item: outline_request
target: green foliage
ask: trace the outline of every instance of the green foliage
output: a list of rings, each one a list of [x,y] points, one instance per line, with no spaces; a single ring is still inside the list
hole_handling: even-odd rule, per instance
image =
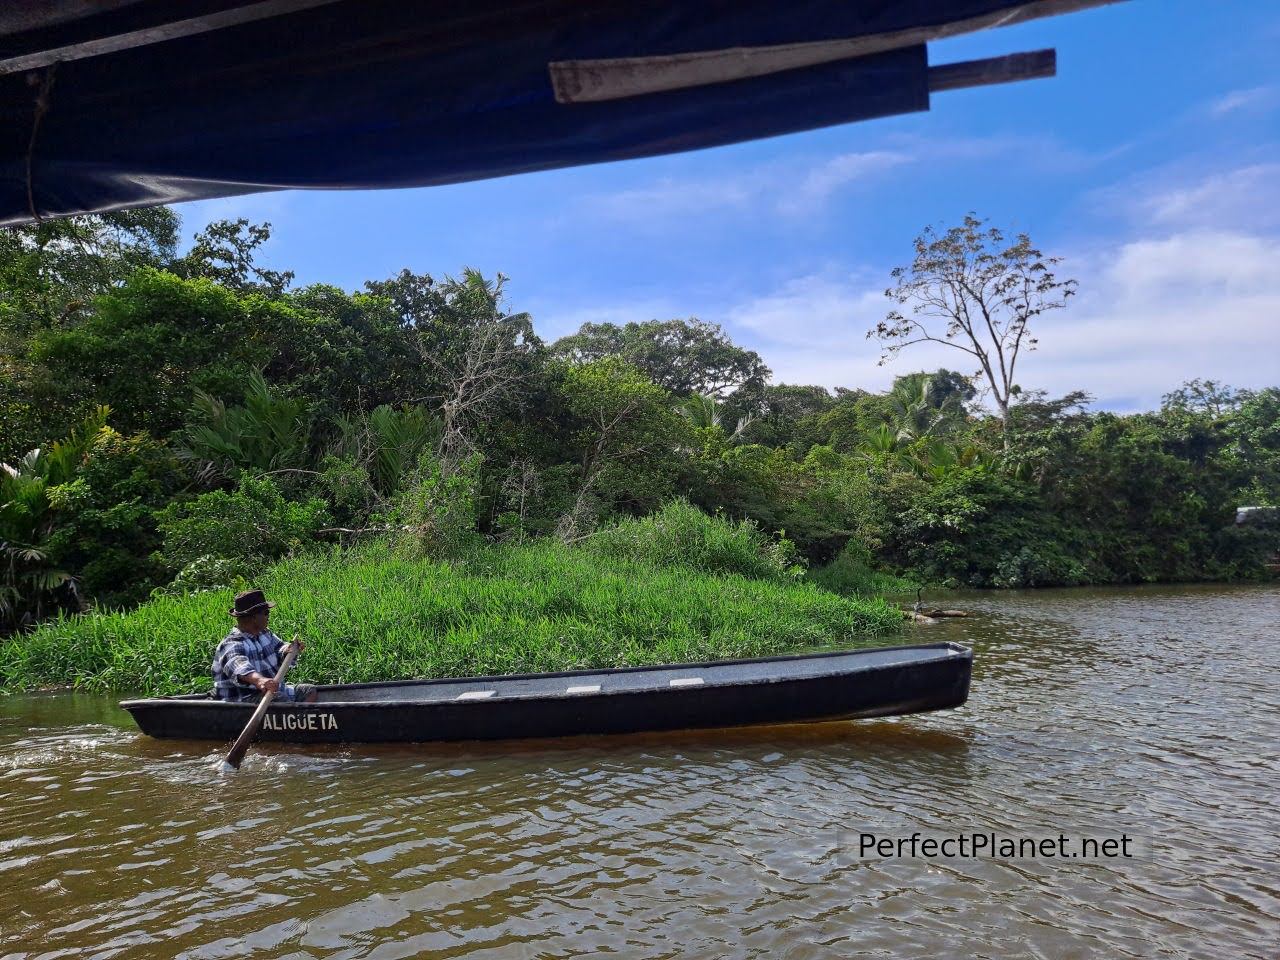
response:
[[[388,526],[395,531],[395,542],[407,548],[412,557],[450,558],[461,555],[480,543],[476,528],[477,514],[476,495],[482,458],[475,454],[459,462],[443,461],[432,455],[423,456],[411,484],[395,501],[387,515]]]
[[[405,404],[398,408],[382,405],[365,414],[339,417],[334,421],[338,435],[331,449],[332,456],[348,461],[364,470],[377,495],[385,498],[400,489],[415,468],[424,452],[436,445],[441,438],[442,421],[425,406]]]
[[[918,373],[896,378],[887,397],[887,419],[898,440],[907,442],[943,436],[952,432],[962,425],[967,418],[964,404],[975,396],[975,389],[964,376],[944,369],[932,374]]]
[[[903,593],[917,589],[914,581],[877,570],[871,550],[864,544],[856,540],[850,540],[837,556],[827,564],[812,568],[806,574],[807,580],[826,590],[845,596],[878,596],[890,593]]]
[[[695,393],[676,404],[676,410],[689,421],[692,426],[701,431],[719,430],[731,441],[739,441],[749,428],[753,420],[751,412],[735,413],[732,408],[721,402],[714,395]]]
[[[1042,509],[1031,487],[987,470],[967,469],[953,472],[929,487],[904,511],[899,528],[894,533],[893,552],[898,562],[926,581],[952,586],[1044,586],[1067,585],[1085,582],[1085,567],[1063,547],[1063,533],[1058,523]]]
[[[56,508],[62,491],[72,482],[88,453],[105,429],[110,408],[98,407],[66,438],[52,444],[47,451],[36,447],[14,464],[0,463],[0,586],[0,632],[16,629],[62,607],[79,607],[80,595],[76,576],[56,556],[59,547]]]
[[[248,587],[248,582],[243,572],[245,568],[238,558],[231,558],[206,555],[195,558],[183,567],[171,581],[152,590],[151,597],[182,596],[193,593],[224,589],[232,589],[237,592]]]
[[[785,446],[800,436],[806,434],[805,426],[829,411],[839,402],[825,387],[781,384],[766,386],[756,394],[732,395],[730,402],[737,411],[752,414],[751,424],[744,431],[744,437],[747,441],[771,447]]]
[[[256,293],[233,292],[203,278],[187,279],[153,270],[139,270],[122,286],[96,298],[92,315],[76,325],[42,332],[32,340],[30,354],[33,372],[28,389],[31,399],[64,410],[80,410],[92,402],[108,402],[117,412],[118,427],[128,432],[145,430],[162,437],[181,427],[197,389],[228,404],[242,403],[255,369],[279,390],[333,413],[340,404],[357,404],[362,384],[379,379],[363,353],[358,330],[343,325],[348,316],[327,317],[288,298],[273,300]]]
[[[659,566],[682,566],[718,575],[735,574],[753,578],[783,582],[795,581],[804,573],[793,543],[782,536],[773,537],[763,533],[754,521],[731,522],[722,516],[709,516],[682,498],[667,503],[657,512],[647,517],[622,519],[596,532],[583,542],[586,550],[604,557],[645,562]]]
[[[173,261],[177,243],[178,217],[169,207],[157,207],[46,220],[21,227],[0,228],[0,347],[18,348],[26,335],[66,320],[88,307],[93,298],[117,285],[141,267],[164,267]]]
[[[563,363],[558,369],[559,389],[572,424],[572,447],[581,466],[579,490],[599,497],[610,509],[626,512],[641,512],[655,507],[670,494],[678,465],[677,450],[691,441],[689,424],[671,408],[668,393],[633,367],[617,359],[602,359],[584,363]]]
[[[193,246],[183,259],[174,263],[171,269],[180,276],[208,278],[227,289],[248,293],[258,293],[277,298],[282,295],[294,276],[293,271],[275,272],[258,265],[256,261],[257,250],[270,239],[270,223],[252,224],[245,218],[215,221],[195,235]]]
[[[207,281],[185,281],[157,271],[139,271],[121,288],[98,297],[93,315],[75,327],[50,331],[33,341],[32,358],[45,375],[34,387],[37,398],[65,409],[77,409],[92,400],[111,404],[124,431],[145,430],[162,435],[179,426],[194,387],[238,398],[243,394],[238,382],[254,368],[251,359],[257,352],[243,335],[247,320],[243,306],[235,295]]]
[[[280,603],[275,612],[279,633],[300,633],[308,642],[299,675],[316,682],[341,682],[619,667],[773,655],[807,648],[870,645],[901,629],[901,615],[882,601],[849,600],[805,584],[710,574],[686,567],[663,568],[542,540],[532,544],[490,547],[454,564],[409,558],[379,546],[298,557],[275,566],[254,581]],[[210,656],[227,623],[234,592],[229,589],[156,599],[132,611],[57,620],[0,647],[0,683],[16,688],[55,683],[152,694],[168,694],[207,689]]]
[[[328,522],[327,504],[315,498],[301,503],[287,500],[271,478],[255,478],[247,473],[241,475],[237,489],[231,491],[215,490],[184,501],[174,502],[158,513],[158,526],[163,538],[163,546],[157,559],[171,572],[183,571],[192,564],[207,565],[213,560],[227,561],[222,575],[253,576],[273,560],[295,553],[316,542],[319,529]]]
[[[135,603],[145,598],[151,589],[164,579],[165,572],[152,555],[161,544],[155,516],[187,483],[178,459],[166,445],[143,435],[125,436],[106,426],[99,430],[79,463],[74,480],[50,489],[50,503],[57,515],[58,526],[48,541],[51,552],[65,568],[78,571],[82,594],[101,605],[114,606]]]
[[[718,324],[691,318],[684,320],[633,322],[621,327],[611,323],[586,323],[574,334],[557,341],[551,349],[557,355],[582,364],[615,357],[638,369],[657,385],[679,397],[701,394],[719,396],[730,390],[757,395],[763,390],[771,372],[757,353],[734,345]]]
[[[1124,416],[1090,412],[1082,391],[1055,398],[1013,382],[1015,357],[1035,343],[1028,328],[1074,293],[1023,235],[1008,241],[973,217],[946,233],[925,232],[889,294],[904,309],[876,330],[890,354],[917,338],[941,340],[964,349],[994,392],[998,416],[983,414],[968,376],[946,369],[900,375],[888,392],[768,383],[764,360],[701,320],[588,325],[547,351],[527,314],[510,308],[502,275],[490,279],[470,268],[443,280],[407,271],[353,294],[323,283],[291,292],[291,274],[261,265],[270,226],[223,220],[202,231],[187,256],[176,257],[177,218],[169,211],[136,211],[0,231],[0,461],[0,630],[11,630],[58,611],[137,602],[158,582],[173,593],[220,590],[313,543],[324,523],[347,544],[387,530],[411,558],[479,558],[484,537],[519,545],[551,535],[603,560],[791,578],[803,560],[813,582],[846,595],[901,588],[889,570],[926,582],[1011,587],[1088,582],[1261,578],[1280,557],[1280,529],[1233,527],[1236,506],[1280,504],[1280,388],[1244,390],[1196,379],[1168,393],[1159,412]]]
[[[506,311],[505,277],[500,274],[491,281],[474,268],[466,267],[459,278],[447,277],[440,282],[425,274],[414,274],[406,269],[390,280],[366,282],[365,287],[373,299],[387,306],[396,320],[398,328],[408,336],[420,365],[425,360],[430,392],[438,394],[442,378],[462,367],[475,332],[495,325],[503,329],[507,342],[518,346],[528,359],[541,351],[543,345],[533,332],[532,319],[527,313]]]
[[[197,388],[187,427],[180,440],[182,454],[200,464],[204,476],[232,477],[244,470],[262,472],[302,468],[310,463],[311,419],[305,400],[288,397],[268,385],[260,372],[254,370],[246,379],[244,405],[229,408],[221,401]]]

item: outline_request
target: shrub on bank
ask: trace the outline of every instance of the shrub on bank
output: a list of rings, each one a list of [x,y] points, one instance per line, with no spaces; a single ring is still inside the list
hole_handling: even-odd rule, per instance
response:
[[[713,574],[736,574],[747,577],[782,582],[796,581],[804,572],[793,544],[784,538],[775,538],[765,533],[752,521],[732,522],[721,516],[710,516],[681,498],[669,502],[651,516],[624,519],[596,532],[584,542],[585,548],[598,556],[619,560],[639,561],[662,566],[676,565]]]
[[[158,514],[158,523],[164,539],[160,558],[170,570],[181,571],[216,560],[224,561],[232,573],[251,577],[277,558],[300,551],[315,543],[318,531],[328,519],[326,502],[316,499],[300,502],[288,501],[270,476],[257,478],[244,472],[235,491],[215,490],[186,501],[172,503]]]
[[[903,593],[915,590],[918,585],[912,581],[876,570],[870,550],[864,545],[851,539],[842,551],[829,563],[823,566],[811,568],[806,575],[807,580],[829,591],[845,596],[872,596],[890,593]]]
[[[775,582],[736,575],[718,577],[684,567],[663,567],[545,541],[483,549],[456,563],[407,558],[382,545],[292,558],[273,567],[256,583],[279,602],[271,625],[280,636],[302,635],[308,644],[299,676],[327,683],[597,668],[772,655],[813,647],[852,647],[901,628],[901,615],[882,601],[845,599],[807,584]],[[209,688],[209,661],[216,643],[230,626],[231,590],[217,590],[180,597],[160,597],[132,611],[61,618],[0,647],[0,680],[10,688],[72,683],[99,689],[168,694]]]

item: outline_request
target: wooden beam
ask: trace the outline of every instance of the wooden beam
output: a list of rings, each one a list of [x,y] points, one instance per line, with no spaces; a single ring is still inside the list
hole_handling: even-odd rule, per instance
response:
[[[559,61],[548,64],[551,81],[558,103],[597,102],[734,81],[890,51],[964,34],[1117,3],[1126,0],[1033,0],[972,18],[890,32],[823,41],[756,47],[740,47],[661,56]]]
[[[927,72],[930,93],[1056,76],[1056,51],[1052,49],[1035,51],[979,60],[961,62],[930,67]]]
[[[110,12],[139,2],[139,0],[10,0],[0,5],[0,37],[45,28]]]
[[[342,0],[260,0],[255,2],[205,15],[161,24],[155,26],[0,60],[0,76],[42,68],[52,64],[108,54],[166,41],[200,34],[330,4]]]

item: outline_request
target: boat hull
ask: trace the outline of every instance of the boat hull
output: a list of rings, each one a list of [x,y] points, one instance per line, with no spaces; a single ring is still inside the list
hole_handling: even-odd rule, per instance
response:
[[[656,667],[495,677],[322,686],[316,703],[272,703],[258,739],[293,743],[416,742],[540,738],[872,718],[957,707],[966,701],[971,677],[972,652],[955,644],[933,644],[868,650]],[[229,741],[240,733],[255,708],[255,703],[227,703],[198,696],[123,701],[143,733],[155,738]]]

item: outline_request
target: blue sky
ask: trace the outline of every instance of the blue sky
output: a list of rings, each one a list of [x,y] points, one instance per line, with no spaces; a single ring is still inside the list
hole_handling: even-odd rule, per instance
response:
[[[926,225],[951,226],[972,210],[1006,230],[1026,231],[1046,254],[1065,258],[1059,274],[1080,280],[1080,297],[1039,325],[1040,349],[1019,362],[1019,380],[1024,389],[1089,390],[1103,409],[1149,409],[1183,380],[1198,376],[1253,388],[1280,384],[1280,3],[1276,0],[1137,0],[930,45],[930,61],[941,63],[1049,47],[1058,49],[1057,78],[935,94],[931,111],[706,151],[421,190],[275,193],[179,206],[188,235],[214,218],[243,216],[272,223],[274,235],[263,260],[297,272],[297,283],[327,282],[352,290],[406,268],[442,277],[466,266],[507,274],[511,308],[532,312],[538,332],[550,341],[589,321],[622,322],[695,316],[722,324],[735,341],[759,351],[781,382],[885,389],[895,374],[944,365],[970,372],[962,353],[913,347],[885,366],[865,332],[885,314],[889,269],[910,261],[911,241]]]

